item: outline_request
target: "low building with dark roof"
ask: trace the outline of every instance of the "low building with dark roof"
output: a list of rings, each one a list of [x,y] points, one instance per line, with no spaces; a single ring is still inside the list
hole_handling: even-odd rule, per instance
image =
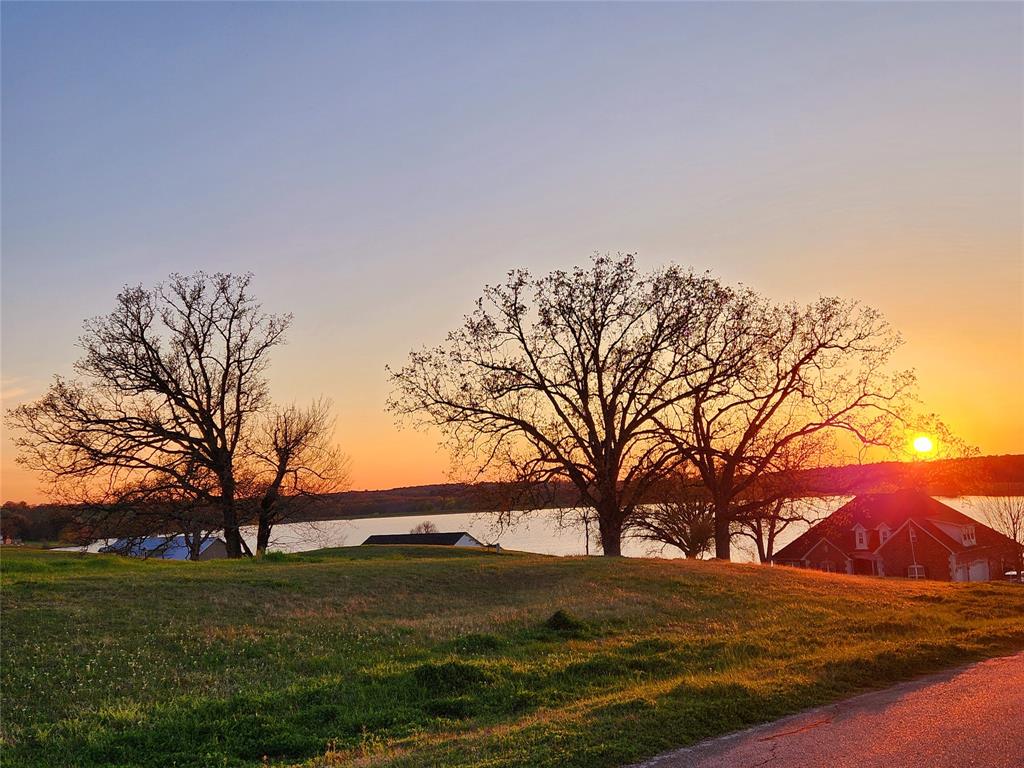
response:
[[[485,546],[466,531],[434,533],[384,534],[371,535],[362,543],[366,545],[429,545],[467,547],[481,547]]]
[[[122,538],[99,549],[99,553],[129,556],[145,559],[152,558],[172,560],[188,560],[190,553],[189,547],[184,535],[173,536],[155,536],[143,538]],[[221,559],[227,557],[226,544],[222,538],[209,537],[200,545],[197,560]]]
[[[844,573],[957,581],[983,581],[1003,578],[1003,574],[1016,567],[1018,546],[1013,540],[951,507],[917,491],[901,491],[893,493],[860,495],[856,497],[777,552],[772,559],[774,564]]]

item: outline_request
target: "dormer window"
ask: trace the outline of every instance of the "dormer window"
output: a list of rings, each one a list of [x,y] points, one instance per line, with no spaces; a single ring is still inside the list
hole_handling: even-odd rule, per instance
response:
[[[891,529],[887,525],[883,524],[878,527],[879,535],[879,539],[880,543],[885,543],[891,535]]]
[[[975,527],[972,525],[968,525],[961,528],[962,543],[966,546],[972,546],[976,544],[976,540]]]
[[[855,538],[855,545],[856,549],[867,549],[868,545],[868,538],[867,531],[859,525],[854,528]]]

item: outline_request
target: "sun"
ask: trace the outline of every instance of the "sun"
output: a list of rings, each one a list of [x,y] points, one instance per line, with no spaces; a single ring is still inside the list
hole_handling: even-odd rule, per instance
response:
[[[916,452],[920,454],[924,454],[931,453],[934,449],[934,444],[932,439],[925,435],[919,435],[913,439],[913,447]]]

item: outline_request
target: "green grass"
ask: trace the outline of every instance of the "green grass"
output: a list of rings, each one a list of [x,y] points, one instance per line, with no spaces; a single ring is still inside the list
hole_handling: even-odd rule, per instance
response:
[[[613,766],[919,673],[1024,647],[1024,590],[1011,585],[951,584],[858,578],[751,566],[652,560],[569,559],[422,548],[349,548],[249,562],[168,563],[7,549],[2,552],[2,730],[3,766],[209,766],[306,765]]]

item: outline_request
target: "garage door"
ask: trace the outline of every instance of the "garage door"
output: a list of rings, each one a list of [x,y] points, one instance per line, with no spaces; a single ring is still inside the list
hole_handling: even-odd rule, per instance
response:
[[[985,581],[989,580],[989,565],[987,560],[978,560],[971,563],[970,568],[970,581]]]

